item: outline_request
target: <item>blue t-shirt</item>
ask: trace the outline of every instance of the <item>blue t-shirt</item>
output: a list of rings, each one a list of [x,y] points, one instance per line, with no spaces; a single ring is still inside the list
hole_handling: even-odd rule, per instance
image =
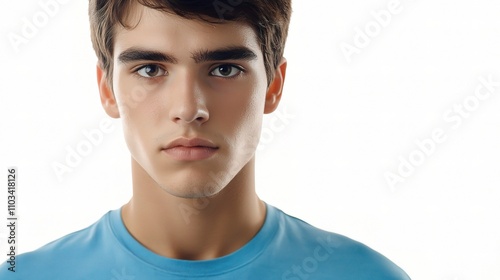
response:
[[[267,205],[267,212],[264,224],[256,236],[240,249],[226,256],[210,260],[192,261],[167,258],[154,253],[143,246],[131,236],[122,222],[120,210],[110,211],[94,224],[87,228],[73,233],[52,242],[32,252],[19,255],[16,259],[16,272],[9,271],[7,262],[0,265],[0,279],[45,280],[70,280],[75,279],[98,280],[210,279],[248,279],[257,280],[266,279],[301,280],[306,279],[395,280],[410,279],[401,269],[385,257],[366,246],[341,235],[320,230],[296,218],[289,216],[273,206]]]

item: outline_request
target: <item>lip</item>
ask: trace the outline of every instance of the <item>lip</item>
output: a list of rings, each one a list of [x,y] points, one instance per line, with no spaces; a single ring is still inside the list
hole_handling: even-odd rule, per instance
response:
[[[217,152],[218,148],[215,144],[208,140],[200,138],[194,138],[190,139],[186,138],[177,138],[164,147],[162,148],[162,152],[168,155],[177,160],[186,161],[190,161],[201,160],[206,159],[212,156]]]

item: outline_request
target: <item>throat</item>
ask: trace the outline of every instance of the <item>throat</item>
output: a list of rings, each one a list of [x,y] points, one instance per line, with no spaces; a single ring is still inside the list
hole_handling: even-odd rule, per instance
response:
[[[247,195],[245,200],[234,203],[228,203],[221,194],[210,200],[208,205],[201,210],[194,207],[193,200],[187,200],[166,204],[170,207],[142,207],[133,199],[122,207],[122,219],[128,231],[138,242],[151,251],[162,256],[175,259],[192,260],[207,260],[225,256],[241,248],[253,238],[264,224],[266,212],[266,205],[255,195],[250,200]],[[171,205],[180,205],[177,210]],[[186,211],[183,215],[180,211]],[[227,203],[221,203],[220,200],[224,201]]]

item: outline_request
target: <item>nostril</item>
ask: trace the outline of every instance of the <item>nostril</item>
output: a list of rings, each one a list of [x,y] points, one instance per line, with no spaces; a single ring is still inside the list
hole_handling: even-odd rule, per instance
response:
[[[187,111],[179,112],[171,117],[174,122],[180,122],[191,123],[195,122],[200,124],[205,122],[209,120],[209,115],[207,111],[205,110],[198,110],[195,112],[189,112]]]

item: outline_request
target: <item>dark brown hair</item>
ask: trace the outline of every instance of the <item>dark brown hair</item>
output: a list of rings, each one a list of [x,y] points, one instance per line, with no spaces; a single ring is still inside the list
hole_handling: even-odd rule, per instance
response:
[[[258,38],[264,58],[268,84],[272,81],[275,72],[283,56],[291,14],[291,0],[89,0],[89,11],[90,27],[92,43],[100,64],[106,74],[109,83],[111,84],[115,27],[119,23],[126,28],[133,28],[125,24],[126,16],[135,1],[140,4],[150,8],[174,14],[190,19],[196,19],[212,23],[221,23],[225,21],[236,21],[245,23],[252,27]]]

